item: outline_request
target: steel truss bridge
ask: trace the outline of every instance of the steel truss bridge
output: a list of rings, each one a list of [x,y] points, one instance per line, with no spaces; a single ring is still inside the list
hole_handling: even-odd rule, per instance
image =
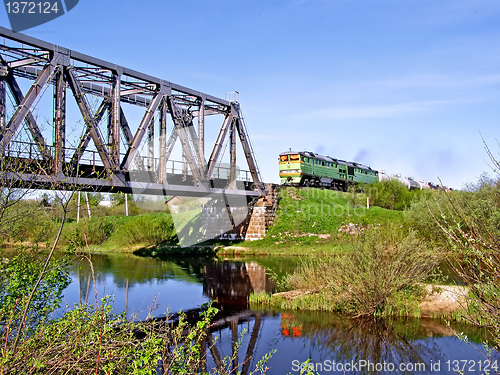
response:
[[[262,184],[259,171],[239,104],[236,100],[225,100],[136,71],[55,45],[0,27],[0,181],[15,184],[19,187],[172,195],[204,196],[215,193],[234,195],[262,196]],[[220,119],[217,138],[210,150],[209,158],[205,157],[205,134],[209,115]],[[239,171],[236,164],[237,148],[243,156],[249,171]],[[170,160],[176,142],[181,144],[182,161]],[[222,157],[228,144],[230,162],[222,165]],[[131,108],[138,119],[128,122],[127,113]],[[51,111],[42,123],[40,112]],[[48,106],[45,92],[52,87]],[[77,137],[69,141],[75,131],[80,132]],[[71,121],[76,112],[79,117],[78,121]]]

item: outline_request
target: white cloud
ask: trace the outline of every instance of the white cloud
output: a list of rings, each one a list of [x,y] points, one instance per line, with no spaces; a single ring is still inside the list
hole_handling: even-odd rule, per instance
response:
[[[405,77],[400,77],[392,79],[382,80],[376,83],[382,87],[394,89],[410,89],[414,88],[421,89],[438,89],[443,90],[447,89],[468,88],[474,88],[491,85],[496,85],[500,83],[500,74],[490,74],[474,76],[460,76],[460,77],[442,74],[430,74],[409,75]]]
[[[429,111],[441,105],[449,104],[449,101],[429,101],[411,102],[380,105],[357,105],[332,108],[325,108],[298,113],[297,113],[292,117],[309,119],[316,118],[320,118],[326,120],[331,119],[368,118],[382,118],[393,117],[413,112]]]

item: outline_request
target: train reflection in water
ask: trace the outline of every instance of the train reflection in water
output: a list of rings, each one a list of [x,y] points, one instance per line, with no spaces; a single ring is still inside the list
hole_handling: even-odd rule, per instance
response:
[[[266,274],[266,269],[279,276],[292,272],[298,260],[281,257],[277,259],[269,257],[260,259],[256,262],[215,261],[210,258],[190,258],[167,259],[140,258],[126,254],[91,255],[96,278],[92,277],[88,262],[76,264],[72,273],[73,282],[65,292],[64,303],[72,304],[86,299],[91,304],[95,296],[93,279],[99,296],[112,293],[115,297],[115,312],[126,311],[128,301],[128,315],[131,319],[137,313],[137,319],[146,319],[151,301],[155,300],[154,315],[160,317],[170,308],[170,312],[183,311],[196,311],[204,303],[212,299],[217,300],[222,312],[214,321],[205,346],[207,360],[205,368],[212,369],[222,362],[223,357],[234,358],[227,364],[232,368],[240,364],[238,371],[249,374],[259,359],[274,350],[278,349],[267,364],[271,369],[270,373],[287,373],[293,370],[292,363],[301,362],[311,358],[311,363],[320,364],[325,360],[345,363],[354,360],[360,361],[404,363],[444,363],[449,360],[484,360],[484,331],[470,325],[453,322],[449,325],[440,320],[424,319],[397,319],[371,320],[351,319],[331,313],[303,311],[262,311],[249,309],[246,303],[246,295],[250,292],[272,291],[274,284]],[[464,343],[454,336],[458,332],[462,332],[468,336],[470,343]],[[500,360],[497,351],[492,351],[492,359]],[[320,374],[339,373],[319,370]],[[242,337],[241,346],[234,345]],[[440,373],[453,374],[446,371],[442,368]],[[423,370],[422,374],[433,374]]]

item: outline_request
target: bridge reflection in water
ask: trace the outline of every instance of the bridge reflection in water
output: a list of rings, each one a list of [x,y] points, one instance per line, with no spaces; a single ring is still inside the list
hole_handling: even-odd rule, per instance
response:
[[[201,309],[190,309],[212,299],[217,300],[221,311],[215,319],[205,343],[206,361],[204,367],[210,369],[222,365],[223,358],[231,358],[227,365],[231,368],[237,367],[243,374],[251,372],[260,358],[274,349],[279,350],[267,363],[273,373],[289,373],[295,360],[302,362],[310,358],[313,364],[326,360],[347,363],[351,361],[370,361],[374,363],[424,363],[428,366],[449,360],[485,360],[482,342],[486,339],[483,331],[469,325],[453,322],[449,325],[440,320],[424,319],[365,320],[351,319],[331,313],[296,311],[262,311],[249,309],[246,303],[246,293],[253,292],[271,291],[274,285],[263,266],[253,262],[215,261],[211,259],[177,259],[163,260],[119,254],[92,255],[99,296],[104,292],[115,294],[115,308],[119,311],[124,309],[128,293],[129,313],[141,303],[146,311],[154,296],[158,295],[156,315],[161,317],[163,307],[171,305],[173,311],[183,310],[186,314],[196,318]],[[79,285],[80,295],[83,301],[87,295],[89,302],[93,300],[94,289],[89,270],[78,264],[73,275],[74,282],[70,289]],[[295,262],[285,269],[286,258],[275,259],[266,258],[259,260],[277,274],[291,271]],[[464,343],[454,336],[458,332],[464,332],[472,343]],[[68,290],[65,300],[72,294],[77,303],[79,290]],[[498,359],[498,352],[492,351],[493,360]],[[441,374],[453,374],[442,367]],[[235,345],[241,338],[241,346]],[[318,373],[340,373],[328,371]],[[138,319],[146,319],[143,314]]]
[[[275,287],[275,283],[267,276],[265,268],[257,263],[251,262],[240,263],[232,262],[213,262],[205,265],[203,269],[203,291],[211,300],[215,300],[224,306],[237,306],[247,308],[247,297],[252,293],[272,292]]]
[[[202,284],[203,295],[209,300],[214,301],[219,310],[203,344],[206,352],[205,368],[223,367],[224,357],[229,357],[231,370],[238,368],[242,375],[249,373],[251,364],[256,364],[254,357],[257,342],[262,330],[263,321],[268,314],[248,309],[247,297],[251,293],[272,292],[275,287],[274,281],[267,275],[265,267],[254,262],[238,262],[216,261],[209,259],[170,259],[166,261],[131,256],[93,255],[92,260],[97,289],[94,289],[94,283],[87,261],[80,264],[74,277],[78,285],[78,299],[80,303],[93,301],[95,291],[105,287],[106,279],[112,272],[114,282],[122,291],[124,295],[115,295],[115,307],[122,308],[132,317],[131,310],[138,311],[137,306],[129,306],[136,297],[128,294],[141,284],[152,284],[153,279],[168,288],[167,282],[181,279],[186,284]],[[202,309],[198,307],[181,311],[192,324],[197,320]],[[243,341],[244,345],[238,345],[243,330],[247,331]],[[232,353],[224,355],[226,343]],[[178,314],[172,314],[169,320],[174,321],[178,318]],[[161,316],[163,312],[156,310],[154,315]],[[146,316],[140,314],[138,319],[146,319]],[[229,342],[224,337],[229,332]],[[160,301],[156,301],[161,306],[165,304]],[[186,300],[191,296],[183,295]]]
[[[212,326],[211,332],[208,333],[207,347],[210,351],[214,363],[220,370],[224,365],[220,347],[215,344],[213,337],[214,331],[219,331],[219,338],[223,329],[229,328],[231,332],[231,369],[235,371],[239,370],[244,375],[248,373],[254,356],[256,343],[262,326],[263,313],[248,309],[248,297],[250,293],[272,292],[275,288],[275,284],[266,273],[265,267],[253,262],[212,262],[205,265],[203,269],[203,291],[210,299],[218,302],[221,308],[221,312]],[[244,348],[239,345],[240,335],[238,331],[243,331],[238,328],[246,322],[250,326],[249,320],[253,320],[253,325],[248,343],[243,357],[239,352]]]

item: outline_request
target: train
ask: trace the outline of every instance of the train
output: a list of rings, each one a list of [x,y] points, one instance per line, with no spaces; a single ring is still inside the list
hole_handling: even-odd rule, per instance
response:
[[[391,176],[373,169],[371,167],[355,162],[351,162],[323,155],[308,151],[299,152],[290,150],[279,154],[279,174],[282,185],[289,186],[303,186],[320,187],[344,191],[346,191],[350,185],[354,185],[360,183],[370,184],[380,180],[391,179],[397,179],[410,190],[417,189],[437,189],[438,186],[422,181],[416,181],[410,177],[403,178],[399,175]]]
[[[308,151],[298,152],[290,150],[279,154],[279,173],[282,185],[299,186],[324,187],[342,191],[346,191],[348,186],[360,183],[372,183],[378,181],[379,172],[368,166],[358,163],[338,159]]]

